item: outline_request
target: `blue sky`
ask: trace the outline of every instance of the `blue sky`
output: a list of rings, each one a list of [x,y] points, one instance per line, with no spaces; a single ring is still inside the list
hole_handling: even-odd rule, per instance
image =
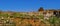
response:
[[[59,9],[60,7],[60,0],[0,0],[0,10],[6,11],[10,10],[8,11],[13,11],[26,12],[36,11],[41,7],[43,7],[45,9],[51,9],[49,8],[54,9]]]

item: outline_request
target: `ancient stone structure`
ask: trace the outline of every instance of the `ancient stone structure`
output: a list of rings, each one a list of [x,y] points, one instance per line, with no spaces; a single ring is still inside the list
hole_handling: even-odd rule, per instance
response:
[[[60,17],[60,10],[44,10],[42,6],[38,11],[44,15],[44,19],[49,19],[49,17],[53,16],[53,15],[57,17]]]

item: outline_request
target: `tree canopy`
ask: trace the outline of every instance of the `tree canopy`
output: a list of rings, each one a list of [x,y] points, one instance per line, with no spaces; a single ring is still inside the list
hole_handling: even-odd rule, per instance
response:
[[[41,7],[37,10],[40,11],[44,11],[43,7]]]

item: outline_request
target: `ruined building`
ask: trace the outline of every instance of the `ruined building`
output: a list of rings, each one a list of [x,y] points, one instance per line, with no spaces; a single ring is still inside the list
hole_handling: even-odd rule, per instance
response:
[[[53,15],[59,17],[60,17],[60,10],[44,10],[43,7],[39,7],[41,8],[37,11],[41,12],[46,16],[47,15],[48,16],[52,16]]]

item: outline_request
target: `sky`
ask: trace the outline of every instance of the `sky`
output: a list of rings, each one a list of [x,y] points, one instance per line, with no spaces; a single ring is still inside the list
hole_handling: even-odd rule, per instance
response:
[[[0,10],[5,11],[11,11],[24,12],[29,12],[34,11],[38,11],[39,8],[42,7],[45,9],[59,9],[60,7],[60,0],[0,0]]]

